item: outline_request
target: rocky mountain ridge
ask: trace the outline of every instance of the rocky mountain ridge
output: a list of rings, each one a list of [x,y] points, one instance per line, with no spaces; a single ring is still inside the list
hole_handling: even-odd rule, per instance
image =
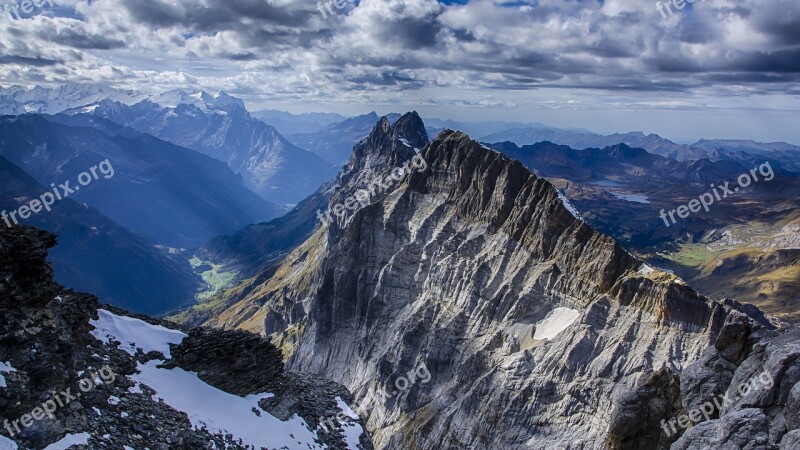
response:
[[[426,145],[425,126],[414,112],[401,117],[394,126],[382,118],[369,137],[356,146],[331,195],[330,206],[352,196],[374,172],[385,173],[417,153],[428,163],[424,171],[406,173],[392,189],[370,199],[370,205],[317,228],[312,236],[276,264],[232,290],[222,306],[206,319],[206,325],[265,333],[285,352],[287,367],[338,381],[353,391],[355,404],[368,413],[367,425],[378,448],[516,449],[561,448],[604,448],[611,442],[621,448],[667,448],[678,436],[659,431],[658,420],[669,420],[675,412],[660,401],[661,390],[645,391],[659,373],[682,374],[713,344],[726,340],[738,311],[749,311],[748,326],[769,330],[775,328],[754,309],[731,301],[719,302],[703,297],[675,276],[644,265],[610,238],[596,232],[575,215],[562,193],[518,163],[450,129]],[[632,392],[639,392],[639,398],[660,405],[640,430],[620,428]],[[431,369],[431,382],[394,391],[397,376],[422,364]],[[776,448],[787,427],[775,421],[769,441]],[[675,406],[697,400],[688,394],[681,399],[676,382],[670,382]]]

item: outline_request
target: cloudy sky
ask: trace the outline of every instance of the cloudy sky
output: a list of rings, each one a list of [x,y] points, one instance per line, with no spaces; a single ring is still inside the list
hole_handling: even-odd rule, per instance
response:
[[[380,113],[416,109],[424,115],[463,120],[541,121],[551,125],[579,127],[601,132],[644,130],[682,141],[700,138],[743,138],[800,143],[800,0],[699,0],[663,17],[654,0],[447,0],[364,0],[346,3],[343,9],[315,0],[55,0],[55,6],[44,4],[18,19],[12,13],[0,12],[0,84],[51,85],[67,82],[96,82],[149,91],[177,88],[219,90],[244,98],[250,109],[276,108],[294,112],[331,111],[348,115],[376,110]],[[0,0],[7,11],[22,0]]]

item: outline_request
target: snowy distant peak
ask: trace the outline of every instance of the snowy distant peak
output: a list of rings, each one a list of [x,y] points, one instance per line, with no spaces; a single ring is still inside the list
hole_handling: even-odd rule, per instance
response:
[[[234,109],[245,110],[245,106],[243,100],[238,98],[233,97],[229,95],[224,91],[220,91],[217,96],[212,103],[219,108]]]
[[[122,90],[99,84],[80,84],[72,83],[54,87],[35,86],[31,88],[16,85],[6,88],[0,87],[0,114],[16,115],[30,113],[56,114],[66,112],[71,113],[90,112],[103,102],[109,100],[128,105],[132,105],[148,100],[161,106],[174,108],[181,104],[192,105],[207,113],[226,115],[248,115],[243,100],[231,96],[222,90],[215,95],[202,90],[195,91],[178,89],[156,94],[150,94],[129,90]]]
[[[243,100],[231,96],[223,91],[221,91],[215,96],[205,91],[187,91],[179,89],[154,95],[148,98],[151,101],[164,107],[174,108],[182,104],[195,106],[204,112],[210,114],[220,114],[225,115],[229,114],[242,115],[248,114],[244,104]]]
[[[70,110],[76,110],[82,108],[90,108],[105,99],[109,99],[129,104],[135,103],[144,99],[146,95],[130,90],[120,90],[98,84],[77,84],[73,83],[51,88],[51,87],[36,86],[29,88],[17,85],[6,88],[0,87],[0,114],[13,114],[36,113],[55,114]]]

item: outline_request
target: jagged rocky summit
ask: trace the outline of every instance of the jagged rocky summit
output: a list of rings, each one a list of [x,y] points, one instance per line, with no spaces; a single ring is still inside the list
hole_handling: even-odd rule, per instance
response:
[[[412,158],[423,158],[424,170],[407,170],[385,189],[375,189],[368,202],[320,224],[303,243],[238,287],[202,320],[213,327],[242,329],[265,334],[284,352],[287,368],[339,382],[353,392],[356,409],[364,412],[376,449],[474,449],[735,448],[794,449],[800,369],[790,329],[777,328],[757,310],[730,300],[716,301],[703,297],[676,276],[643,264],[609,237],[592,230],[553,186],[510,159],[475,142],[463,133],[446,130],[429,143],[420,116],[409,112],[392,125],[383,117],[368,138],[360,142],[340,174],[328,206],[342,205]],[[740,402],[728,404],[688,429],[668,425],[744,379],[765,363],[775,385]],[[422,365],[430,370],[430,380],[401,387],[398,380]]]
[[[178,449],[372,449],[371,443],[358,418],[349,407],[350,393],[341,385],[310,376],[285,372],[280,351],[253,333],[186,327],[133,314],[108,306],[100,306],[95,297],[66,290],[53,281],[51,267],[45,260],[48,248],[56,244],[54,235],[28,227],[0,227],[0,423],[0,449]]]

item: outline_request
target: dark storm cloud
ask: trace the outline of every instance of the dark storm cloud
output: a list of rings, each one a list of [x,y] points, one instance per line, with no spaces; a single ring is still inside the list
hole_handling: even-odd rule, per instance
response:
[[[0,56],[0,65],[10,65],[15,64],[40,67],[52,66],[63,63],[63,61],[36,57],[29,57],[13,55],[7,55],[3,56]]]
[[[740,56],[735,63],[730,66],[730,69],[751,72],[778,73],[791,73],[796,74],[800,73],[800,48],[793,48],[793,49],[768,52],[748,52]]]
[[[108,50],[125,47],[125,42],[119,39],[116,39],[106,36],[85,33],[78,29],[67,28],[58,30],[50,29],[41,29],[37,36],[45,40],[78,49],[91,50],[89,49],[104,50]]]
[[[160,0],[126,0],[123,4],[133,18],[143,23],[147,23],[159,27],[171,27],[179,25],[188,28],[208,32],[241,28],[247,22],[288,26],[300,26],[305,24],[312,12],[299,13],[286,7],[274,6],[263,0],[209,0],[206,5],[201,5],[197,2],[189,1],[180,2],[176,5],[172,5]]]
[[[436,23],[432,17],[425,20],[409,19],[404,19],[387,23],[378,36],[380,40],[391,40],[400,43],[406,48],[410,50],[417,50],[425,48],[434,48],[437,44],[436,36],[442,29],[441,25]]]
[[[347,77],[347,81],[359,85],[393,86],[399,85],[403,85],[416,88],[424,86],[424,83],[406,75],[395,72],[383,72],[378,74],[369,74]],[[363,88],[363,86],[359,86],[354,88],[357,89]]]
[[[800,45],[800,3],[795,0],[775,0],[768,2],[763,2],[759,8],[753,10],[752,15],[752,22],[755,29],[771,37],[776,45]]]

